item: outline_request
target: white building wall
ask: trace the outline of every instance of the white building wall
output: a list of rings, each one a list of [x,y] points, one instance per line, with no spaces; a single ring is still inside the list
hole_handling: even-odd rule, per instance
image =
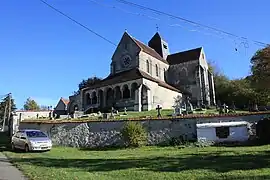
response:
[[[27,119],[37,119],[37,114],[39,118],[42,118],[49,117],[49,115],[51,111],[16,111],[16,115],[13,117],[16,119],[20,119],[21,121]]]
[[[147,60],[149,61],[150,65],[150,70],[149,74],[153,77],[160,80],[165,81],[164,76],[164,68],[166,72],[167,71],[169,67],[169,65],[157,59],[142,51],[141,51],[139,55],[139,68],[145,72],[147,72]],[[156,76],[156,63],[158,66],[158,76]]]
[[[216,127],[201,128],[197,128],[197,135],[198,141],[205,141],[222,142],[232,142],[236,141],[240,142],[248,140],[249,136],[247,126],[245,125],[241,126],[233,127],[229,127],[229,135],[227,138],[221,139],[220,138],[216,136]]]
[[[182,94],[178,92],[174,91],[171,90],[158,85],[157,83],[146,79],[143,79],[143,84],[150,88],[150,92],[148,96],[148,101],[150,105],[150,108],[148,109],[155,109],[158,104],[162,105],[162,108],[165,109],[170,109],[173,107],[175,99],[178,95],[182,96]]]

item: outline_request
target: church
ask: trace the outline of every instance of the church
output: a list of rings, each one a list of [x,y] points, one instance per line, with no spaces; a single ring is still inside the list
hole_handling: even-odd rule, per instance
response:
[[[193,105],[198,107],[202,105],[215,105],[215,96],[213,74],[208,70],[208,65],[204,51],[202,47],[197,48],[181,52],[170,54],[168,43],[162,38],[158,32],[151,38],[147,45],[133,37],[125,31],[112,57],[110,68],[110,75],[94,86],[82,89],[78,95],[69,96],[68,112],[72,114],[76,110],[86,113],[99,111],[103,112],[113,108],[121,111],[125,108],[130,111],[148,111],[156,108],[157,105],[161,105],[163,109],[172,109],[176,96],[189,97],[190,101]]]

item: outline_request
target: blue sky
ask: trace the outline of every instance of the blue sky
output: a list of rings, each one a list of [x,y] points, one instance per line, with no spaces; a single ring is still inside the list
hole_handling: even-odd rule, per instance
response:
[[[35,99],[39,104],[55,106],[60,97],[68,97],[74,91],[81,80],[94,75],[104,77],[109,74],[109,66],[115,47],[52,10],[37,0],[20,1],[16,0],[0,0],[0,59],[1,63],[0,80],[0,95],[11,92],[17,104],[17,108],[21,108],[28,97]],[[250,42],[244,47],[242,42],[220,34],[185,23],[181,21],[162,16],[121,4],[114,0],[99,0],[98,2],[110,6],[103,6],[95,3],[91,0],[47,0],[47,2],[69,15],[80,22],[114,42],[118,43],[125,29],[133,36],[146,43],[156,31],[156,24],[158,24],[160,33],[169,44],[171,53],[203,46],[208,60],[214,61],[225,74],[232,78],[237,78],[245,76],[249,73],[249,61],[251,56],[260,46]],[[230,0],[224,1],[209,0],[204,4],[196,0],[183,1],[175,0],[158,0],[154,1],[134,0],[133,2],[147,6],[227,31],[255,40],[270,43],[270,26],[269,22],[270,13],[268,9],[270,2],[266,0],[250,1],[241,0],[237,1]],[[109,8],[113,5],[123,10]],[[131,13],[140,13],[148,16],[135,15]],[[237,53],[234,48],[238,48]]]

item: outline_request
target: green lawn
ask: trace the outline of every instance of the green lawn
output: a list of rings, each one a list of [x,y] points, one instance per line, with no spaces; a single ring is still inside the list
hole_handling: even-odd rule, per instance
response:
[[[119,115],[115,115],[114,118],[114,120],[123,120],[131,118],[142,118],[153,117],[157,117],[157,110],[152,110],[148,111],[144,111],[140,112],[131,111],[127,112],[127,116],[126,114],[125,117],[123,112],[119,112]],[[215,109],[206,109],[208,110],[199,111],[195,111],[192,113],[197,114],[219,114],[219,112]],[[161,113],[162,117],[172,117],[172,115],[174,112],[174,110],[172,109],[164,109],[160,111],[162,112]],[[99,118],[100,117],[96,117],[92,116],[94,117],[85,117],[77,119],[70,119],[73,120],[98,120]],[[236,111],[236,113],[249,113],[249,111]],[[45,118],[46,119],[42,118],[44,119],[38,119],[41,120],[49,120]],[[32,119],[28,119],[26,120],[30,120]],[[35,120],[37,119],[33,119],[31,120]]]
[[[138,149],[106,150],[106,151],[83,150],[72,148],[67,148],[55,147],[52,151],[43,153],[21,153],[3,152],[9,156],[18,167],[24,171],[24,173],[34,180],[57,180],[61,179],[70,180],[83,179],[81,180],[96,179],[101,180],[118,179],[116,180],[127,179],[141,179],[145,180],[152,179],[156,180],[173,179],[184,179],[188,180],[193,179],[256,179],[270,179],[270,146],[237,147],[225,147],[187,148],[167,147],[163,148],[159,147],[146,147]]]

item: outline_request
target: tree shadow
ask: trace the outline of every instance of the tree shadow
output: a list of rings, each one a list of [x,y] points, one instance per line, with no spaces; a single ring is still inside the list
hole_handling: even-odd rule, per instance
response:
[[[118,150],[127,149],[127,147],[121,146],[106,146],[104,147],[97,147],[89,148],[91,147],[87,148],[79,148],[79,150],[84,151],[114,151]]]
[[[96,159],[72,159],[72,157],[69,159],[41,158],[15,158],[11,161],[28,164],[36,166],[46,167],[65,168],[78,168],[87,171],[91,172],[95,171],[102,172],[118,170],[123,170],[133,168],[142,168],[147,171],[166,172],[178,172],[188,170],[196,170],[200,169],[209,170],[220,173],[228,172],[236,170],[251,170],[264,168],[268,168],[270,165],[270,155],[269,151],[264,151],[259,154],[229,155],[226,155],[219,153],[209,155],[205,154],[198,155],[194,154],[186,156],[162,157],[143,158],[129,159],[108,159],[104,158]]]

